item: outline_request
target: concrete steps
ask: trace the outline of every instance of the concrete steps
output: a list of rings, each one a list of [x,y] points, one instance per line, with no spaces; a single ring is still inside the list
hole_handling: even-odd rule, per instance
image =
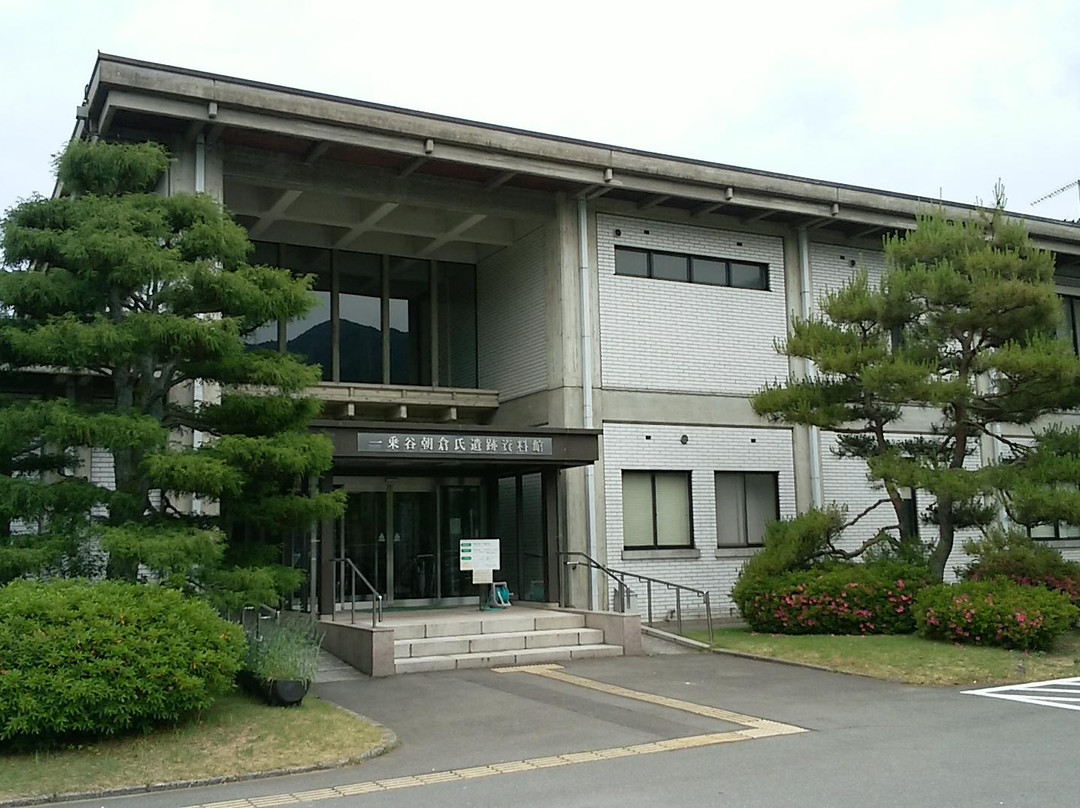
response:
[[[623,655],[623,647],[605,643],[603,630],[586,628],[584,615],[530,610],[526,613],[516,610],[512,613],[482,613],[454,615],[454,619],[445,619],[394,627],[395,673],[404,673],[569,661],[584,658]]]

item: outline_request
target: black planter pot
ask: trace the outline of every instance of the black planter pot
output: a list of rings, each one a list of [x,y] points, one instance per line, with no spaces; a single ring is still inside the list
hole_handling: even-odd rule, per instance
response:
[[[269,680],[261,678],[247,671],[241,671],[238,677],[238,681],[243,688],[249,692],[260,697],[273,706],[293,706],[301,703],[309,688],[309,683],[296,680]]]

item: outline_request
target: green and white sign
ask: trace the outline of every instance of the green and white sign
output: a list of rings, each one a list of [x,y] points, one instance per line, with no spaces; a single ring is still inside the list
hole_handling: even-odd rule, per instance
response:
[[[462,539],[459,543],[459,563],[461,571],[490,570],[496,570],[501,567],[499,539]]]

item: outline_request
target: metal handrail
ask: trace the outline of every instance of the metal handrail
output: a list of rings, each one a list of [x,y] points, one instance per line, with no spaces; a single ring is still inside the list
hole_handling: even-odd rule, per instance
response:
[[[564,556],[578,556],[584,558],[586,562],[577,561],[566,561],[567,566],[574,566],[587,562],[591,567],[602,571],[616,582],[620,586],[619,611],[625,613],[627,601],[627,594],[633,591],[625,584],[625,578],[629,577],[645,583],[647,592],[647,622],[653,624],[652,589],[654,583],[674,590],[676,598],[676,616],[679,635],[683,633],[681,601],[681,592],[685,591],[701,596],[705,607],[709,644],[712,645],[714,640],[714,631],[709,591],[632,572],[606,567],[583,552],[563,551],[558,554]]]
[[[351,595],[350,600],[350,622],[355,624],[356,601],[356,587],[357,577],[365,585],[373,597],[372,606],[372,628],[376,627],[377,623],[382,621],[383,615],[383,597],[357,567],[353,561],[346,557],[333,559],[335,582],[335,591],[340,584],[341,600],[344,601],[345,591],[345,573],[350,572]],[[331,613],[331,620],[336,620],[336,604]]]
[[[613,580],[620,589],[620,602],[622,607],[619,611],[625,612],[625,605],[628,599],[627,595],[633,591],[626,585],[625,581],[619,578],[613,571],[601,564],[590,556],[583,552],[573,551],[559,551],[557,555],[566,557],[575,556],[585,559],[585,562],[568,560],[565,562],[566,566],[572,568],[580,565],[586,563],[592,568],[599,570],[604,573]]]

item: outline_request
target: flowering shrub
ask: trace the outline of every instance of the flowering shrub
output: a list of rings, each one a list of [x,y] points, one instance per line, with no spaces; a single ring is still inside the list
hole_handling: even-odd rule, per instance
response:
[[[965,545],[965,550],[976,557],[961,573],[963,580],[980,581],[1003,576],[1017,584],[1028,586],[1044,586],[1049,589],[1065,593],[1074,605],[1080,606],[1080,563],[1065,560],[1057,549],[1036,543],[1025,535],[1016,531],[993,534],[987,539]]]
[[[893,634],[914,632],[915,624],[912,608],[916,594],[927,585],[926,570],[897,562],[879,562],[872,564],[849,564],[792,572],[777,576],[741,579],[732,594],[744,618],[754,630],[773,633],[794,634]]]
[[[916,599],[915,612],[919,633],[928,638],[978,645],[987,645],[1026,650],[1045,650],[1076,621],[1080,611],[1064,593],[1051,591],[1045,588],[1020,585],[1003,578],[982,581],[968,581],[952,585],[939,585],[927,588]]]

